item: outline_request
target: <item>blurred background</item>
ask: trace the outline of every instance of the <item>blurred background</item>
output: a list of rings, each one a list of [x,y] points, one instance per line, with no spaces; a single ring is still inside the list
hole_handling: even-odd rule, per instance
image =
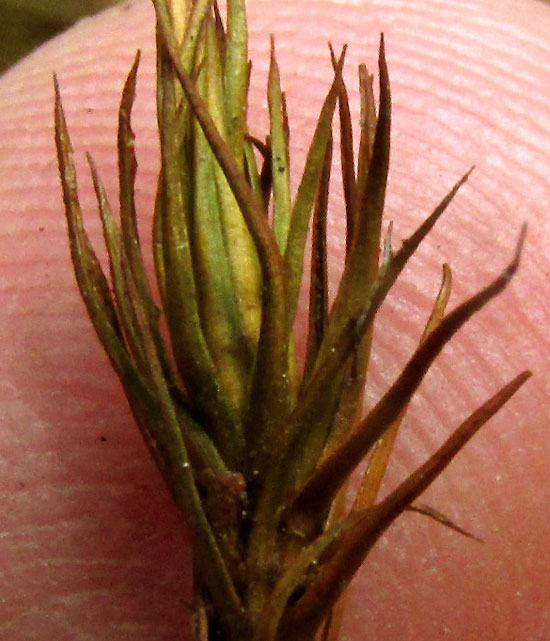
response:
[[[0,0],[0,74],[26,54],[43,42],[58,33],[66,29],[79,19],[85,16],[94,14],[122,0]],[[541,2],[550,3],[550,0],[537,0]],[[526,0],[516,0],[521,3]]]
[[[66,29],[82,17],[96,13],[109,6],[116,4],[117,0],[0,0],[0,74],[26,54],[43,42],[58,33]]]

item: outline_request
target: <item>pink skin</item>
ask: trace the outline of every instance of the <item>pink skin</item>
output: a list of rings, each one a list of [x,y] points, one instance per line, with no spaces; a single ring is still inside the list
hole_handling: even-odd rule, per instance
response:
[[[274,31],[293,125],[296,173],[301,165],[317,111],[331,76],[325,41],[349,45],[347,76],[357,118],[356,65],[363,58],[374,69],[378,33],[385,30],[394,102],[393,153],[386,216],[395,221],[395,244],[413,228],[473,162],[478,168],[410,266],[381,314],[367,401],[372,401],[391,381],[414,346],[438,286],[440,263],[450,262],[456,275],[452,306],[490,280],[510,258],[522,220],[531,225],[520,272],[507,291],[471,322],[443,353],[412,404],[389,475],[388,488],[421,462],[469,412],[522,369],[530,367],[536,375],[457,459],[423,499],[485,539],[482,546],[412,514],[400,518],[372,553],[352,588],[345,631],[351,640],[544,641],[550,633],[548,384],[549,279],[550,210],[549,7],[537,1],[445,0],[272,3],[258,0],[250,4],[251,56],[255,62],[250,119],[253,134],[265,133],[265,75],[269,32]],[[97,242],[99,228],[83,154],[90,149],[115,200],[115,111],[123,78],[139,45],[144,51],[135,116],[139,155],[138,202],[145,229],[150,221],[157,166],[153,80],[153,14],[147,2],[137,1],[85,22],[22,62],[0,81],[1,246],[0,479],[2,510],[0,533],[0,637],[11,641],[92,639],[169,641],[187,638],[190,554],[185,530],[133,424],[122,393],[88,322],[71,273],[53,144],[51,71],[58,72],[80,172],[82,201],[89,213],[88,228]],[[337,185],[332,214],[331,255],[341,263],[343,242],[341,190]]]

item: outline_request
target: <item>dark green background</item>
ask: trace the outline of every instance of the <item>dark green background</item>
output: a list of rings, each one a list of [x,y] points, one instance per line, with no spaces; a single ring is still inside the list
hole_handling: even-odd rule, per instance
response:
[[[37,46],[57,33],[64,30],[80,18],[97,12],[111,5],[115,4],[117,0],[0,0],[0,73]]]

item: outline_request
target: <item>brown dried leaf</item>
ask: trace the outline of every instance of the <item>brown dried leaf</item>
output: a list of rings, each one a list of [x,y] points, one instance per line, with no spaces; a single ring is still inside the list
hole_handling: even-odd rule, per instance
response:
[[[518,268],[525,232],[523,227],[513,260],[503,272],[489,285],[448,314],[417,349],[394,384],[362,422],[359,427],[342,446],[320,465],[293,501],[291,512],[301,519],[313,518],[329,504],[347,477],[363,458],[376,441],[390,426],[407,404],[419,385],[430,365],[448,341],[469,318],[504,289]]]
[[[381,503],[360,513],[355,513],[348,517],[350,528],[342,526],[343,536],[331,547],[332,555],[327,559],[320,559],[323,563],[319,572],[302,597],[288,609],[281,627],[281,634],[291,633],[296,638],[302,631],[307,634],[311,630],[315,630],[325,618],[327,609],[336,601],[362,563],[366,555],[384,531],[441,473],[456,455],[477,432],[511,397],[525,382],[531,376],[531,372],[523,372],[474,412],[428,460]],[[363,516],[356,521],[359,514]]]

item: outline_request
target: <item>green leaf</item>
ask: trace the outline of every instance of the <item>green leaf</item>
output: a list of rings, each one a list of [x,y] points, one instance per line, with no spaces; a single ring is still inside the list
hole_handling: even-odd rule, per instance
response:
[[[248,77],[249,72],[248,63],[248,33],[246,19],[246,4],[244,0],[227,0],[227,42],[225,56],[225,74],[224,72],[226,119],[228,130],[228,142],[239,165],[243,169],[244,153],[244,143],[246,128]]]
[[[76,173],[73,160],[73,151],[68,132],[57,80],[54,75],[55,101],[55,137],[59,167],[61,178],[72,260],[78,285],[89,315],[96,331],[106,351],[117,371],[122,371],[129,360],[123,342],[116,310],[107,281],[84,229],[81,209],[78,196]]]
[[[98,174],[96,167],[89,153],[87,157],[91,172],[102,224],[105,243],[108,251],[111,280],[116,303],[115,312],[127,346],[141,372],[145,366],[145,356],[142,346],[142,336],[139,331],[137,320],[130,300],[130,296],[127,285],[127,275],[124,270],[122,254],[124,250],[122,242],[120,229],[116,223],[110,207],[105,189]]]
[[[188,72],[190,72],[194,62],[205,19],[207,16],[212,5],[212,0],[192,0],[190,7],[189,15],[184,26],[184,34],[181,45],[179,48],[179,59],[184,69]],[[163,7],[165,17],[169,15],[167,0],[154,0],[153,4]],[[169,3],[172,7],[178,3],[171,2]]]
[[[194,249],[193,256],[201,323],[212,359],[215,365],[223,391],[242,437],[242,414],[248,400],[250,357],[242,332],[223,230],[223,208],[227,206],[227,201],[214,187],[216,183],[216,161],[196,120],[193,127],[192,184],[193,197],[190,215],[191,241]],[[213,85],[206,73],[201,79],[202,91],[207,91]],[[226,182],[220,171],[219,180]],[[234,199],[229,191],[232,204]],[[207,68],[214,66],[208,63]],[[244,450],[244,441],[241,446]]]
[[[153,218],[152,233],[152,243],[155,272],[161,300],[165,300],[166,296],[166,277],[164,251],[163,224],[164,198],[165,200],[164,187],[165,181],[162,169],[161,169],[158,176]]]
[[[290,189],[290,168],[288,163],[289,155],[287,134],[285,130],[285,124],[283,96],[280,83],[280,73],[275,54],[275,46],[274,39],[272,36],[268,85],[268,99],[270,122],[271,161],[273,180],[273,226],[275,237],[283,254],[286,248],[292,213]]]
[[[248,370],[252,370],[252,363],[255,357],[261,321],[261,274],[256,249],[239,206],[228,182],[219,164],[213,160],[213,174],[210,188],[215,185],[215,190],[219,203],[219,215],[225,248],[223,252],[227,259],[237,314],[234,319],[241,335],[235,342]],[[221,36],[216,31],[216,23],[209,19],[205,25],[204,67],[203,80],[204,89],[202,93],[210,114],[221,136],[227,143],[231,144],[230,134],[231,124],[227,116],[225,100],[227,96],[224,84],[222,61],[225,56],[219,49]],[[249,388],[249,377],[243,374],[242,381],[243,387]]]
[[[331,136],[332,120],[342,81],[341,75],[344,62],[346,48],[344,47],[336,68],[334,80],[323,104],[305,164],[304,170],[293,205],[288,240],[285,252],[285,261],[288,275],[289,327],[294,321],[297,308],[298,296],[302,278],[305,246],[310,218],[317,193],[325,159],[326,148]]]
[[[141,427],[145,428],[146,441],[153,450],[163,473],[167,474],[167,464],[163,458],[158,456],[158,449],[155,445],[155,440],[146,426],[145,416],[158,415],[158,403],[150,386],[145,381],[149,372],[139,372],[126,349],[123,336],[119,328],[117,311],[111,296],[106,280],[84,229],[77,191],[76,175],[72,158],[72,149],[67,129],[57,82],[55,78],[56,103],[55,107],[56,137],[59,165],[63,188],[72,258],[78,285],[97,334],[125,388],[135,415]],[[100,192],[102,198],[100,205],[106,213],[104,194]],[[109,228],[109,242],[113,241],[112,228]],[[112,220],[107,213],[107,224],[111,226]],[[143,353],[142,363],[147,363],[147,356]],[[113,269],[118,270],[120,264],[113,265]],[[136,333],[140,333],[142,327],[136,327]],[[132,316],[132,320],[137,323],[137,317]],[[114,261],[118,261],[115,254]]]
[[[150,329],[166,375],[172,380],[174,379],[164,340],[159,329],[160,311],[154,301],[149,281],[146,272],[141,249],[137,223],[135,203],[135,183],[137,168],[137,162],[135,152],[135,136],[131,124],[131,117],[135,98],[137,74],[141,55],[139,50],[124,85],[119,111],[118,142],[119,193],[121,226],[119,239],[121,266],[129,268],[126,278],[134,281],[137,295],[144,307]]]

